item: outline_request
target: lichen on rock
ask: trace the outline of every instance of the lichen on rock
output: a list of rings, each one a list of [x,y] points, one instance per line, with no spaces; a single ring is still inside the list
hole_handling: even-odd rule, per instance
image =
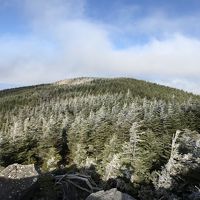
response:
[[[37,182],[39,173],[37,171],[34,165],[32,164],[28,165],[12,164],[14,165],[10,165],[0,172],[0,189],[1,199],[5,200],[9,199],[12,200],[16,200],[21,199],[21,197],[31,189],[34,185]]]

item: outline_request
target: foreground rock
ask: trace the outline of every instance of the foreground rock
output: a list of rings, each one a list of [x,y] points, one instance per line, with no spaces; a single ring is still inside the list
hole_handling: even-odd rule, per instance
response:
[[[101,191],[94,193],[92,193],[89,197],[88,196],[86,200],[135,200],[134,198],[127,194],[123,193],[122,193],[115,188],[112,189],[107,191]]]
[[[8,199],[12,200],[17,200],[21,198],[24,194],[31,190],[31,189],[36,182],[39,174],[38,173],[34,166],[35,165],[28,165],[12,164],[14,165],[10,165],[1,172],[0,173],[0,195],[2,200],[6,200]]]

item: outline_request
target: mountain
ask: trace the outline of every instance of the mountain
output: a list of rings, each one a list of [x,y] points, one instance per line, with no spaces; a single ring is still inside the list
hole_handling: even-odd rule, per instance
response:
[[[17,88],[0,91],[0,166],[5,167],[13,163],[26,164],[34,164],[40,167],[43,173],[74,166],[79,169],[92,168],[104,183],[115,183],[116,188],[119,179],[123,182],[124,188],[118,185],[121,190],[126,189],[138,199],[171,199],[194,199],[192,195],[198,195],[199,181],[198,177],[200,162],[199,158],[200,154],[200,96],[185,92],[181,90],[130,78],[83,78],[58,81],[56,83]]]

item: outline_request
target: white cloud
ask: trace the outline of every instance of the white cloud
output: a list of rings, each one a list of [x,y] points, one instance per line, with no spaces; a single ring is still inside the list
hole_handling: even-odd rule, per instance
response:
[[[200,96],[199,84],[200,86],[200,82],[199,80],[195,80],[179,79],[173,79],[175,80],[162,81],[158,80],[154,81],[157,82],[159,84],[166,85],[168,86],[177,88],[186,90],[187,91],[192,92],[196,94],[199,94]]]
[[[191,77],[198,77],[200,73],[200,40],[187,37],[180,33],[174,33],[162,40],[154,38],[147,44],[133,47],[121,50],[115,48],[109,38],[110,31],[106,25],[92,22],[84,16],[84,1],[78,0],[74,1],[54,0],[47,1],[43,0],[29,1],[25,0],[24,7],[29,18],[32,31],[28,36],[22,38],[11,36],[0,36],[0,82],[30,84],[54,81],[74,76],[123,76],[125,75],[147,79],[153,75],[158,80],[163,77],[162,83],[196,92],[200,92],[197,86],[196,82],[191,82]]]

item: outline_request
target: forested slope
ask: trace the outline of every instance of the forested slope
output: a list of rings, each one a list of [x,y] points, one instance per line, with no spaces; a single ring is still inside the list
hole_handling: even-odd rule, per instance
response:
[[[192,195],[195,191],[196,181],[188,175],[189,170],[195,171],[199,167],[200,145],[200,97],[183,91],[147,82],[128,78],[104,79],[93,79],[84,83],[84,78],[79,78],[80,84],[48,84],[0,91],[0,166],[6,166],[15,162],[24,164],[35,163],[45,171],[51,170],[74,164],[78,167],[87,167],[94,166],[104,181],[118,177],[122,177],[130,182],[136,189],[140,198],[141,185],[149,184],[157,191],[167,189],[174,195],[181,196],[173,191],[177,184],[181,187],[178,176],[183,181],[185,187],[186,181],[189,189],[188,195]],[[191,179],[185,178],[187,174]],[[162,193],[157,192],[154,196]]]

